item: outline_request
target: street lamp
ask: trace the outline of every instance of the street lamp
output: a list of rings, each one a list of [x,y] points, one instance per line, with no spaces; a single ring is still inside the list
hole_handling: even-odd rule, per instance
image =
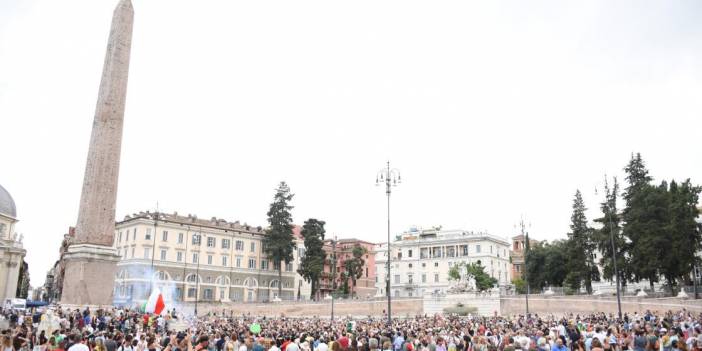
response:
[[[387,257],[386,268],[387,272],[386,279],[387,309],[388,325],[392,325],[391,309],[391,305],[390,268],[391,253],[390,232],[390,203],[391,187],[396,186],[401,183],[401,177],[399,169],[390,169],[390,161],[387,161],[386,168],[382,169],[377,173],[376,180],[376,186],[377,186],[384,182],[386,186],[387,204]]]
[[[612,216],[613,216],[612,212],[616,206],[616,196],[613,200],[613,203],[610,203],[610,196],[606,174],[605,177],[605,191],[606,189],[605,198],[605,204],[608,208],[609,215],[608,220],[610,235],[610,239],[612,259],[613,266],[615,279],[618,312],[618,316],[621,321],[622,317],[621,302],[620,291],[620,277],[617,265],[616,247],[615,246],[614,235],[615,227]],[[615,192],[616,190],[616,177],[615,179]],[[615,228],[618,229],[618,226]]]

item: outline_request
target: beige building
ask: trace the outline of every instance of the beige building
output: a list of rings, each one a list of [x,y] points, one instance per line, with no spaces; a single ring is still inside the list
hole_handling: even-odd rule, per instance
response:
[[[475,232],[463,230],[445,230],[438,227],[428,229],[413,228],[397,236],[391,244],[391,270],[390,285],[392,297],[416,297],[428,294],[445,294],[451,285],[448,272],[455,265],[463,263],[480,263],[487,274],[496,279],[499,286],[509,285],[511,281],[510,253],[508,241],[504,238],[484,232]],[[381,243],[375,248],[376,280],[376,296],[386,296],[387,265],[387,243]]]
[[[278,284],[282,285],[282,300],[288,300],[309,297],[309,287],[296,272],[303,249],[302,241],[298,239],[298,247],[294,255],[294,261],[283,267],[282,279],[278,278],[277,263],[271,262],[263,252],[262,241],[265,229],[215,218],[200,219],[193,215],[183,216],[177,214],[151,213],[147,211],[127,216],[121,221],[116,223],[114,246],[122,257],[117,266],[114,297],[116,303],[128,304],[145,300],[149,294],[153,283],[163,291],[166,298],[175,301],[261,302],[275,300],[278,296]]]
[[[18,221],[16,211],[16,207],[13,199],[7,191],[0,184],[0,301],[4,301],[7,298],[12,298],[16,297],[17,289],[20,278],[20,272],[26,252],[22,243],[22,237],[15,232],[15,225]]]

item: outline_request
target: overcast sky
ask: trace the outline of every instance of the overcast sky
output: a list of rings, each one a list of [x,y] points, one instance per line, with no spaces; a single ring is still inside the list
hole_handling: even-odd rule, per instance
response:
[[[135,20],[116,218],[141,210],[161,210],[263,225],[277,182],[287,180],[295,194],[293,216],[297,224],[312,216],[327,221],[327,233],[379,242],[386,236],[386,199],[382,188],[374,186],[376,173],[389,160],[402,171],[403,182],[392,195],[392,226],[394,234],[413,226],[485,230],[507,238],[516,234],[515,225],[523,215],[535,239],[563,238],[568,230],[573,194],[580,188],[594,218],[603,194],[594,195],[605,174],[620,176],[632,152],[641,152],[655,180],[688,178],[702,184],[702,20],[702,1],[478,1],[224,1],[134,0]],[[14,197],[18,210],[17,232],[24,233],[32,285],[39,285],[57,257],[63,234],[76,222],[86,156],[114,0],[4,0],[0,2],[0,182]]]

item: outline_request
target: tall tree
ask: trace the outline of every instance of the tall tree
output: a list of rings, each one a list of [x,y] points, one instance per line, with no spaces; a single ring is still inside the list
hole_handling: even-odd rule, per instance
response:
[[[689,282],[689,276],[685,273],[693,271],[699,262],[696,253],[702,249],[702,223],[698,223],[697,219],[700,214],[698,208],[699,196],[702,191],[701,186],[693,186],[688,179],[679,186],[679,191],[675,194],[671,200],[671,230],[678,233],[677,242],[673,243],[675,252],[685,252],[685,259],[680,262],[681,267],[680,269],[684,274],[684,278]]]
[[[628,252],[628,245],[622,233],[620,224],[621,218],[617,210],[617,200],[619,192],[619,184],[615,176],[611,189],[605,176],[605,198],[600,207],[603,215],[593,221],[601,224],[601,228],[594,231],[594,238],[596,246],[601,255],[599,263],[603,268],[602,274],[605,279],[614,281],[614,258],[616,258],[621,286],[625,286],[630,276],[628,260],[630,256]],[[614,255],[612,249],[612,241],[614,241],[615,250]]]
[[[281,182],[278,187],[273,201],[267,214],[268,216],[269,227],[266,231],[266,235],[263,240],[264,252],[270,260],[277,263],[279,276],[278,293],[278,297],[282,299],[282,279],[283,261],[287,266],[293,259],[293,253],[296,246],[294,242],[291,210],[294,207],[289,204],[295,194],[290,193],[290,188],[285,182]]]
[[[345,276],[346,280],[351,278],[352,285],[354,289],[353,293],[355,294],[355,288],[357,279],[361,278],[364,272],[363,268],[365,264],[365,261],[363,257],[367,252],[363,246],[357,245],[352,249],[352,258],[344,261]]]
[[[529,286],[537,292],[549,286],[562,286],[567,274],[567,263],[568,259],[567,255],[568,245],[566,241],[562,240],[557,240],[550,243],[542,242],[530,247],[525,268],[529,277]]]
[[[665,229],[667,240],[666,244],[670,254],[664,255],[662,259],[661,273],[666,280],[667,285],[673,290],[676,286],[679,279],[685,279],[689,282],[689,273],[694,267],[696,259],[696,253],[700,248],[700,225],[695,221],[698,214],[697,205],[700,189],[691,185],[689,179],[679,185],[675,181],[671,181],[667,195],[668,207],[664,215],[668,216]],[[662,193],[665,189],[659,189]]]
[[[623,222],[622,231],[624,238],[627,242],[626,251],[629,255],[629,267],[633,280],[638,282],[643,279],[648,279],[652,290],[654,282],[658,281],[659,252],[655,245],[658,240],[655,236],[657,231],[660,235],[660,230],[655,230],[650,227],[651,214],[656,208],[648,205],[655,195],[655,188],[649,184],[652,180],[641,156],[638,152],[636,155],[632,155],[629,162],[625,168],[627,185],[623,195],[626,204],[620,216]]]
[[[599,281],[599,273],[594,262],[594,243],[592,230],[588,225],[585,213],[586,209],[581,192],[577,189],[573,203],[573,213],[571,217],[571,231],[568,235],[568,258],[567,263],[569,272],[566,278],[567,283],[571,289],[578,290],[584,284],[588,294],[592,294],[592,281]]]
[[[319,287],[319,283],[324,267],[324,262],[326,258],[326,253],[323,248],[325,232],[324,226],[326,222],[311,218],[304,222],[301,233],[304,239],[305,250],[305,254],[302,258],[298,273],[307,281],[311,283],[311,298],[316,300]]]

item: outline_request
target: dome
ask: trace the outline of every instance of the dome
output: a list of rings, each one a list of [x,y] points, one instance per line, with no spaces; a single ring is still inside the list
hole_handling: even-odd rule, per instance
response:
[[[0,214],[2,214],[16,219],[16,209],[14,201],[10,194],[7,191],[7,190],[0,185]]]

